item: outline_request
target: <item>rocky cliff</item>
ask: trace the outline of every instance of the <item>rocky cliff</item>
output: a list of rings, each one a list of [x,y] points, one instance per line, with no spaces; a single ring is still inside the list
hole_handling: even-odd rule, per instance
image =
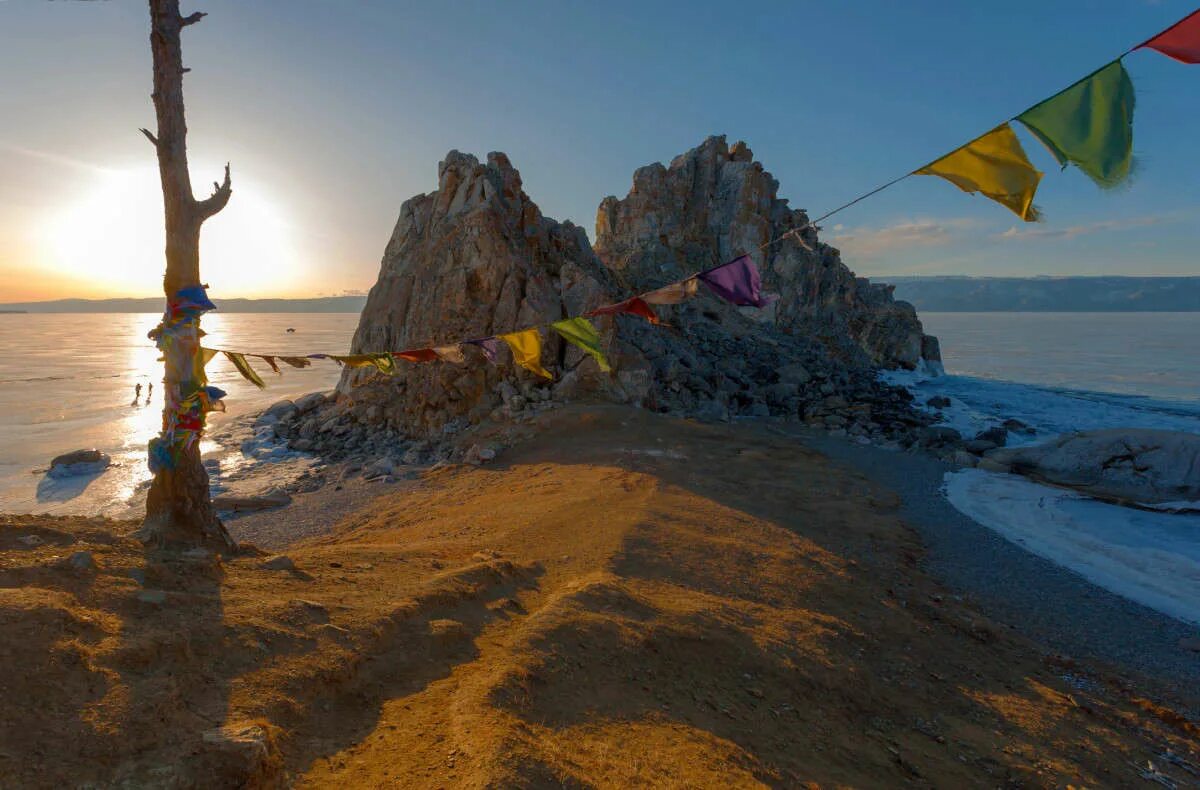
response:
[[[406,200],[383,257],[379,277],[369,294],[352,344],[352,354],[426,347],[507,332],[576,315],[607,302],[611,279],[595,256],[582,228],[546,218],[522,189],[521,177],[503,153],[491,153],[484,164],[469,154],[451,151],[438,167],[438,190]],[[479,350],[466,346],[467,363],[400,364],[397,376],[381,377],[362,370],[345,370],[338,391],[353,398],[363,418],[416,434],[428,434],[456,421],[477,422],[518,393],[514,385],[499,386],[514,371],[487,364]],[[547,334],[544,357],[569,374],[575,391],[596,387],[617,400],[624,399],[618,378],[602,377],[593,363],[576,375],[584,356]],[[528,388],[524,397],[546,398],[541,386],[534,395]]]
[[[820,253],[789,245],[758,257],[782,302],[764,315],[732,307],[706,292],[679,306],[661,309],[668,326],[656,327],[631,315],[596,319],[613,371],[604,374],[592,359],[543,330],[542,364],[556,376],[552,383],[516,368],[503,352],[500,365],[489,364],[477,347],[465,346],[466,362],[399,363],[396,376],[347,368],[334,398],[291,410],[276,429],[296,446],[342,457],[422,457],[470,424],[524,419],[528,413],[584,397],[632,403],[663,412],[722,420],[738,415],[787,417],[865,437],[901,439],[927,419],[909,409],[907,393],[876,382],[877,358],[895,365],[919,361],[920,324],[884,291],[858,282],[808,230],[806,242]],[[624,202],[609,197],[602,206],[599,257],[580,228],[546,218],[522,188],[520,175],[503,154],[491,153],[485,162],[455,151],[439,164],[437,191],[405,201],[353,340],[353,354],[422,348],[507,332],[576,315],[726,259],[804,220],[774,197],[776,185],[740,144],[730,149],[714,137],[667,168],[655,166],[638,171],[633,192]]]
[[[600,204],[596,224],[595,252],[627,289],[641,291],[749,253],[762,273],[766,286],[781,296],[772,309],[754,313],[789,334],[818,338],[850,363],[861,353],[871,364],[886,367],[915,368],[924,361],[940,362],[936,338],[925,335],[912,305],[893,300],[892,287],[859,278],[842,263],[837,250],[818,241],[817,229],[808,226],[808,215],[777,196],[779,185],[743,142],[728,146],[723,136],[715,136],[671,161],[669,168],[657,163],[636,170],[631,190],[623,200],[610,195]],[[802,231],[774,243],[789,231]]]

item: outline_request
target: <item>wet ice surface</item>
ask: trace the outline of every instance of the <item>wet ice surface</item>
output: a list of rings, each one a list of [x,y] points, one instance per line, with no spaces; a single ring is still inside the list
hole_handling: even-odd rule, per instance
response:
[[[1137,510],[1091,499],[1069,491],[1041,485],[1018,476],[967,469],[946,474],[944,491],[951,504],[962,513],[1034,553],[1074,571],[1098,586],[1178,619],[1200,624],[1200,514],[1172,514]]]
[[[1009,418],[1016,418],[1037,430],[1035,435],[1009,434],[1009,446],[1042,442],[1054,436],[1077,431],[1123,427],[1150,428],[1200,433],[1200,401],[1176,401],[1139,396],[1055,388],[950,374],[937,377],[905,372],[888,372],[882,376],[885,380],[908,389],[922,407],[931,398],[938,395],[950,397],[950,405],[940,409],[924,408],[942,417],[939,424],[951,426],[968,438]]]
[[[969,469],[947,474],[943,491],[955,509],[1005,538],[1107,590],[1187,622],[1200,622],[1200,514],[1153,513],[1101,502],[1065,490],[1041,485],[1020,477]],[[1147,428],[1200,433],[1200,401],[1151,397],[1123,392],[1095,392],[1052,385],[1023,383],[954,374],[954,360],[946,360],[951,373],[937,378],[918,373],[896,372],[884,374],[884,379],[908,389],[922,407],[935,395],[949,397],[950,405],[940,409],[926,408],[941,417],[939,424],[955,428],[967,439],[1012,417],[1034,428],[1035,434],[1008,433],[1008,446],[1043,442],[1067,433],[1104,428]],[[1118,364],[1107,357],[1087,358],[1087,348],[1079,347],[1072,364],[1081,370]],[[1052,370],[1033,366],[1008,372],[1040,377],[1045,383],[1059,380]],[[1189,371],[1176,372],[1176,386],[1166,388],[1172,395],[1186,392],[1182,377]],[[959,359],[961,369],[976,370],[985,367],[980,359]],[[1095,372],[1094,379],[1103,385],[1105,379]]]
[[[146,465],[146,445],[161,423],[161,368],[157,351],[144,334],[160,320],[156,314],[46,315],[0,315],[0,512],[104,515],[120,518],[140,515],[151,476]],[[213,477],[214,493],[253,493],[274,486],[284,487],[318,464],[313,458],[289,450],[253,424],[254,416],[276,401],[334,387],[340,371],[334,363],[318,361],[305,370],[287,368],[277,377],[264,365],[256,365],[268,386],[263,391],[244,381],[223,357],[217,356],[207,367],[210,382],[228,391],[226,414],[212,413],[201,451]],[[204,317],[205,345],[266,353],[345,353],[358,317],[352,314],[214,314]],[[44,474],[52,457],[68,451],[94,447],[112,456],[113,466],[98,474],[53,479]],[[141,382],[144,390],[136,405],[132,403],[134,384]],[[145,386],[153,382],[158,386],[148,404]]]

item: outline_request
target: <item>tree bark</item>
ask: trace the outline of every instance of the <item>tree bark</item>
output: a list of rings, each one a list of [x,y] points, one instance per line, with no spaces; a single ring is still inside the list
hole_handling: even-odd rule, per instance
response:
[[[153,101],[157,120],[157,134],[141,130],[156,149],[164,202],[166,268],[162,285],[168,302],[183,288],[201,285],[199,270],[199,240],[201,223],[224,208],[231,194],[230,169],[226,166],[223,184],[216,184],[213,195],[198,202],[192,192],[186,152],[186,128],[182,84],[181,30],[205,16],[199,12],[183,17],[179,10],[179,0],[149,0],[154,81]],[[224,553],[235,552],[237,547],[212,508],[207,471],[202,466],[198,441],[176,451],[173,467],[157,471],[148,495],[146,512],[139,536],[145,543],[161,548],[202,546]],[[182,393],[193,385],[194,360],[199,351],[199,318],[193,318],[175,330],[175,340],[164,349],[164,426],[169,424]]]

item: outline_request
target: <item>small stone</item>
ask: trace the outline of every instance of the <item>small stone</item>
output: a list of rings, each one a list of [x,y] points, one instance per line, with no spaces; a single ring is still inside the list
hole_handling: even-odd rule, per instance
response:
[[[1200,652],[1200,636],[1183,638],[1179,640],[1178,644],[1180,648],[1194,652]]]
[[[350,631],[343,627],[330,623],[323,623],[317,629],[318,633],[322,634],[330,638],[337,639],[343,639],[350,636]]]
[[[63,563],[64,567],[77,572],[84,573],[88,573],[95,572],[98,567],[92,554],[87,551],[79,551],[70,555]]]
[[[995,442],[977,438],[972,440],[965,442],[963,446],[965,450],[976,455],[982,455],[988,451],[994,449],[998,446]]]
[[[955,429],[945,426],[928,426],[919,430],[919,443],[922,447],[933,448],[956,444],[961,440],[961,434]]]
[[[1007,429],[1001,426],[994,426],[978,433],[974,438],[978,441],[985,441],[993,443],[993,445],[1001,447],[1006,445],[1007,439]]]
[[[305,617],[320,623],[328,622],[329,618],[327,608],[322,604],[314,601],[303,599],[295,599],[289,602],[291,606],[303,613]]]
[[[259,565],[259,569],[277,571],[278,570],[295,571],[296,567],[292,559],[286,555],[274,555],[263,562]]]
[[[1003,421],[1002,425],[1007,431],[1027,435],[1036,435],[1036,429],[1019,420],[1012,418],[1008,418]]]
[[[385,477],[393,473],[393,464],[389,458],[384,457],[376,460],[364,468],[363,475],[364,479],[370,480]]]
[[[32,535],[24,535],[17,537],[17,541],[28,547],[33,548],[43,545],[45,541],[40,536],[30,534]]]
[[[953,457],[953,463],[957,466],[970,468],[976,466],[979,460],[976,456],[963,450],[955,450]]]
[[[951,405],[951,399],[945,396],[939,395],[930,398],[926,402],[928,406],[941,409]]]
[[[770,417],[770,410],[766,403],[760,402],[752,403],[747,413],[751,417]]]

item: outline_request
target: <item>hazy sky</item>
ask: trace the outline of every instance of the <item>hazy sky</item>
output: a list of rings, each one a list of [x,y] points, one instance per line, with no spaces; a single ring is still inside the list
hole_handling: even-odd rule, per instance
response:
[[[781,183],[780,194],[816,215],[938,156],[1056,91],[1194,9],[1197,0],[1110,0],[986,3],[869,0],[838,2],[356,2],[352,0],[224,0],[185,4],[185,11],[204,9],[210,16],[185,31],[186,93],[194,184],[200,193],[231,160],[235,192],[227,210],[205,225],[202,266],[215,297],[328,294],[369,288],[403,199],[436,188],[436,164],[452,147],[477,154],[505,150],[522,173],[526,190],[548,216],[576,221],[591,233],[600,198],[627,193],[634,168],[670,158],[717,132],[746,141]],[[0,302],[64,296],[156,295],[161,271],[161,209],[152,150],[136,129],[153,125],[147,4],[133,0],[81,2],[0,1]],[[932,178],[910,179],[827,222],[824,238],[842,248],[848,264],[861,274],[1200,274],[1200,70],[1143,50],[1125,59],[1139,93],[1134,139],[1141,166],[1129,187],[1103,193],[1077,171],[1059,172],[1048,154],[1020,130],[1034,163],[1048,172],[1037,197],[1048,221],[1024,226],[1003,208]]]

